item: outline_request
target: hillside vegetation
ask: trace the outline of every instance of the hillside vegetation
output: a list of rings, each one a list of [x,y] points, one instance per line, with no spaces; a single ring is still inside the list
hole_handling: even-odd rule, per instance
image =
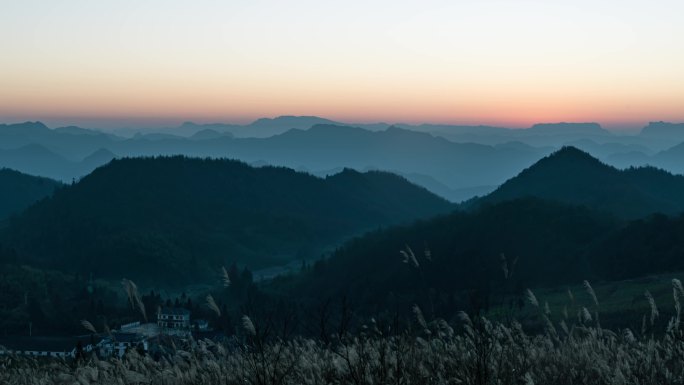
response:
[[[257,268],[320,255],[321,251],[363,231],[432,216],[453,210],[451,204],[397,176],[380,172],[359,173],[351,170],[323,179],[289,169],[269,167],[255,168],[237,161],[194,159],[177,156],[115,160],[72,185],[59,190],[54,196],[37,204],[12,221],[2,236],[4,242],[27,261],[43,267],[119,279],[124,276],[142,281],[171,285],[205,278],[221,266],[236,262]]]
[[[630,384],[678,384],[684,382],[684,334],[680,327],[679,312],[671,318],[665,331],[655,336],[654,320],[658,318],[657,305],[651,301],[650,315],[645,316],[642,328],[611,330],[601,326],[599,318],[600,306],[590,285],[585,284],[595,303],[580,308],[578,315],[553,313],[539,303],[533,292],[528,292],[528,303],[538,311],[536,317],[542,328],[537,332],[531,332],[518,322],[495,322],[483,317],[472,317],[461,311],[458,321],[450,323],[442,319],[426,318],[419,307],[414,307],[410,329],[396,330],[392,324],[371,320],[354,331],[341,326],[328,339],[287,337],[287,325],[275,330],[244,315],[235,338],[222,341],[202,340],[173,344],[163,358],[140,354],[132,348],[123,359],[100,360],[87,353],[76,362],[0,356],[0,381],[9,384],[119,383],[172,384],[369,384],[456,384],[479,385],[515,384],[599,384],[603,385]],[[681,281],[673,280],[675,302],[682,293]]]
[[[51,195],[54,191],[63,184],[47,178],[35,177],[12,170],[8,169],[0,169],[0,220],[4,219],[13,214],[18,214],[32,204]]]
[[[649,274],[682,271],[684,267],[684,216],[670,217],[659,215],[633,221],[626,221],[586,208],[530,198],[526,198],[491,205],[469,212],[459,212],[414,224],[372,232],[341,247],[328,259],[319,261],[309,273],[275,281],[272,286],[276,291],[288,293],[291,297],[315,301],[345,296],[355,303],[362,312],[386,311],[390,313],[417,303],[448,319],[460,309],[484,311],[491,307],[493,298],[506,294],[520,295],[523,288],[563,285],[588,279],[603,281],[640,277]],[[502,266],[509,270],[510,279],[505,279]]]
[[[684,211],[684,176],[671,174],[665,171],[651,167],[643,167],[620,170],[602,163],[588,154],[573,147],[564,148],[542,159],[505,183],[489,195],[474,202],[479,205],[492,203],[530,196],[576,205],[582,205],[623,217],[633,219],[656,213],[678,214]]]

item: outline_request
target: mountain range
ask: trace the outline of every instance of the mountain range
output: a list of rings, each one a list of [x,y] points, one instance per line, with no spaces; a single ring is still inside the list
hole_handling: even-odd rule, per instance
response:
[[[181,280],[201,279],[219,266],[234,262],[257,268],[273,266],[295,260],[314,258],[352,236],[383,226],[405,224],[447,213],[460,208],[394,174],[376,171],[360,172],[348,168],[323,178],[281,167],[255,167],[236,161],[187,158],[176,156],[114,160],[72,185],[58,189],[52,197],[42,200],[11,220],[1,234],[0,241],[39,266],[61,269],[65,266],[107,277],[132,276],[146,280],[154,269],[163,269],[165,276]],[[684,178],[651,167],[618,170],[575,148],[566,147],[540,160],[484,197],[474,199],[460,206],[461,211],[451,215],[449,220],[436,219],[428,226],[434,234],[428,236],[425,230],[414,230],[433,243],[466,237],[474,252],[483,253],[477,242],[488,249],[530,254],[525,242],[534,247],[537,237],[550,237],[555,247],[544,244],[533,252],[572,253],[604,238],[631,221],[657,214],[677,215],[684,211]],[[489,219],[468,230],[466,235],[449,232],[475,225],[483,214]],[[570,242],[562,239],[576,233],[582,236]],[[406,236],[391,235],[394,243]],[[548,222],[543,231],[536,226]],[[564,228],[553,230],[553,223]],[[368,252],[380,250],[369,246]]]
[[[308,302],[345,297],[363,311],[376,312],[380,309],[391,312],[408,308],[418,302],[431,311],[457,308],[490,306],[485,303],[472,304],[475,299],[492,298],[511,290],[521,295],[524,287],[553,286],[586,280],[619,280],[682,270],[684,265],[684,178],[650,167],[618,170],[575,148],[566,147],[542,159],[483,198],[475,199],[461,206],[461,210],[425,221],[371,232],[340,247],[329,258],[319,260],[309,273],[273,281],[270,288]]]
[[[486,126],[416,125],[377,123],[373,124],[347,125],[323,118],[286,116],[272,119],[260,119],[247,125],[227,124],[199,124],[187,122],[178,127],[149,131],[138,129],[127,132],[125,136],[72,126],[52,129],[37,121],[0,126],[0,166],[67,182],[83,177],[95,168],[117,157],[169,155],[221,158],[236,158],[252,164],[284,166],[324,176],[330,170],[353,168],[360,171],[384,170],[399,174],[451,201],[458,202],[489,192],[540,158],[565,145],[571,145],[589,153],[607,164],[621,168],[650,165],[678,174],[684,173],[683,124],[652,122],[637,135],[628,135],[606,130],[596,123],[537,124],[525,130]]]

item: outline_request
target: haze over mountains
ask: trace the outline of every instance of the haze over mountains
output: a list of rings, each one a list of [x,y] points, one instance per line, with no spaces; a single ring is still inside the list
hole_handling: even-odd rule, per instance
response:
[[[187,122],[178,127],[154,130],[129,130],[108,133],[71,126],[51,129],[39,122],[0,125],[0,166],[39,176],[70,182],[117,157],[175,155],[239,159],[252,164],[285,166],[323,176],[338,172],[346,167],[363,171],[379,169],[397,173],[443,197],[455,202],[486,194],[542,157],[565,145],[572,145],[589,153],[607,164],[622,168],[649,164],[676,173],[684,173],[684,124],[651,123],[636,135],[620,134],[606,130],[594,123],[579,123],[539,124],[527,129],[512,129],[484,126],[415,125],[378,123],[348,125],[322,118],[286,116],[272,119],[260,119],[248,125],[224,124],[198,124]]]

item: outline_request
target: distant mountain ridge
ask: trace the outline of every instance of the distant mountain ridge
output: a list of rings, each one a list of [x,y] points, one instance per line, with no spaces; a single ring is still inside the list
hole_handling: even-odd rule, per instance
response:
[[[452,210],[455,206],[398,176],[380,172],[361,173],[351,170],[323,179],[288,169],[271,167],[254,168],[237,161],[171,157],[151,158],[117,159],[93,172],[77,183],[59,190],[54,196],[31,207],[12,221],[2,236],[2,243],[16,248],[19,253],[40,266],[58,269],[65,267],[112,278],[133,277],[150,282],[159,271],[178,281],[204,280],[222,266],[234,262],[257,268],[307,258],[317,257],[321,251],[349,237],[380,226],[409,222]]]
[[[612,133],[604,129],[597,123],[567,123],[563,122],[561,123],[557,123],[551,124],[547,123],[543,124],[536,124],[526,130],[522,130],[519,132],[526,134],[572,134],[597,135],[612,135]]]
[[[660,121],[658,122],[651,122],[639,132],[641,136],[664,137],[677,137],[682,139],[680,140],[684,140],[684,123],[679,123],[677,124]]]
[[[407,175],[414,173],[428,175],[453,189],[500,184],[548,152],[530,147],[523,148],[490,146],[472,143],[455,143],[428,133],[417,132],[393,126],[381,131],[370,131],[362,128],[332,125],[316,125],[307,130],[292,130],[260,142],[246,140],[236,143],[232,152],[242,159],[253,160],[262,160],[291,167],[316,165],[320,169],[331,169],[342,166],[357,169],[369,168],[391,170]]]
[[[292,129],[307,129],[315,125],[322,124],[344,124],[327,119],[314,116],[289,116],[287,115],[274,118],[260,118],[246,125],[241,125],[230,123],[219,123],[199,124],[192,122],[184,122],[177,130],[173,129],[171,131],[185,134],[191,136],[202,130],[209,129],[223,133],[227,133],[239,137],[248,137],[263,138],[281,134],[286,131]]]
[[[37,175],[68,181],[82,177],[98,165],[92,161],[99,158],[105,165],[113,156],[92,156],[105,150],[117,156],[133,156],[182,155],[202,157],[222,158],[227,157],[239,159],[249,163],[258,162],[297,169],[303,168],[315,173],[322,170],[341,168],[392,170],[404,175],[415,174],[425,175],[446,186],[441,192],[449,199],[456,201],[471,197],[467,193],[472,187],[498,185],[547,152],[527,146],[509,147],[497,147],[468,143],[455,143],[428,133],[417,132],[393,126],[379,131],[372,131],[362,128],[318,123],[306,129],[295,128],[267,138],[237,138],[212,128],[203,128],[189,138],[162,133],[139,134],[131,138],[111,139],[107,136],[78,134],[72,129],[62,135],[42,125],[33,127],[40,135],[15,142],[13,148],[0,151],[0,165]],[[42,161],[19,149],[23,143],[38,144],[54,155],[51,161]],[[268,126],[281,121],[276,119],[262,122]],[[328,121],[312,117],[307,123]],[[0,144],[4,137],[0,129]],[[83,154],[77,159],[72,158],[77,154]],[[284,120],[300,119],[292,117]],[[79,147],[71,152],[73,146]]]
[[[0,166],[67,182],[81,178],[96,167],[107,163],[112,157],[174,155],[220,158],[237,158],[249,163],[255,162],[306,170],[316,174],[330,169],[353,168],[358,170],[381,169],[412,177],[414,181],[455,202],[483,194],[514,176],[540,158],[565,145],[577,146],[605,162],[620,168],[649,165],[684,174],[684,147],[676,145],[680,125],[660,122],[651,123],[640,135],[623,135],[606,130],[595,123],[540,123],[525,130],[488,126],[421,125],[380,123],[349,125],[313,116],[283,116],[257,120],[247,125],[183,123],[180,127],[148,131],[134,130],[135,135],[124,137],[73,126],[50,129],[38,121],[9,125],[0,125]],[[42,156],[35,156],[34,145],[44,148]],[[100,156],[103,150],[110,152],[114,156]]]

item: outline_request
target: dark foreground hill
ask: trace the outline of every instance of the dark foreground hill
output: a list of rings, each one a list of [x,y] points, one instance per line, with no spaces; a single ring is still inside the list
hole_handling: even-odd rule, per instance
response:
[[[594,273],[589,262],[589,250],[620,226],[618,221],[587,209],[530,198],[505,202],[469,212],[457,212],[409,226],[396,227],[371,233],[346,244],[335,252],[330,259],[318,263],[315,273],[307,276],[301,283],[302,293],[314,293],[333,296],[345,293],[363,303],[384,304],[391,292],[393,296],[412,296],[428,288],[435,288],[442,292],[452,292],[488,287],[491,281],[501,281],[501,253],[512,258],[519,257],[515,271],[516,278],[533,286],[558,282],[576,282],[578,276],[584,279]],[[416,256],[417,266],[411,260],[403,264],[400,250],[406,251],[408,246]],[[429,249],[429,258],[424,254]]]
[[[409,306],[413,300],[426,305],[428,298],[440,307],[471,306],[464,293],[478,292],[479,307],[493,298],[492,294],[513,290],[520,294],[523,288],[580,282],[586,279],[611,280],[639,277],[647,274],[675,272],[684,269],[684,178],[650,167],[621,170],[608,166],[576,148],[565,147],[530,167],[489,195],[465,205],[468,210],[403,227],[398,227],[372,233],[348,243],[336,251],[330,259],[318,262],[312,274],[303,275],[292,284],[293,297],[337,298],[344,295],[367,309],[392,309],[396,305]],[[416,259],[400,255],[400,251],[410,254],[410,247]],[[504,266],[514,278],[504,279]]]
[[[0,220],[4,219],[13,214],[17,214],[35,202],[40,200],[52,194],[56,188],[60,187],[61,183],[50,179],[32,176],[8,169],[0,169]]]
[[[316,256],[324,248],[335,244],[352,235],[381,226],[411,221],[451,211],[451,204],[395,175],[379,172],[360,173],[348,170],[325,179],[283,168],[266,167],[254,168],[238,161],[193,159],[182,157],[160,157],[115,160],[72,185],[58,191],[52,198],[39,203],[11,222],[3,235],[6,244],[16,249],[18,253],[39,266],[112,278],[129,277],[140,281],[174,285],[200,279],[234,261],[255,268]]]
[[[572,284],[587,279],[596,281],[634,278],[656,273],[684,271],[684,216],[670,217],[659,215],[628,222],[582,207],[572,206],[531,198],[527,198],[490,205],[470,212],[459,212],[410,225],[373,232],[346,244],[326,260],[319,261],[310,272],[290,281],[286,280],[273,282],[279,291],[289,288],[293,298],[311,298],[318,300],[345,296],[360,308],[370,311],[405,309],[415,302],[425,306],[431,301],[439,313],[440,307],[444,313],[476,306],[469,302],[473,300],[468,293],[478,293],[479,307],[487,307],[485,301],[500,300],[501,293],[516,292],[519,296],[524,288]],[[415,255],[415,259],[405,257],[399,251]]]
[[[684,176],[671,174],[665,171],[650,167],[633,168],[620,170],[602,163],[588,154],[573,147],[565,147],[560,150],[542,159],[502,185],[489,195],[476,202],[480,204],[488,204],[530,196],[576,205],[582,205],[617,215],[626,218],[636,218],[656,213],[678,214],[684,210]]]

